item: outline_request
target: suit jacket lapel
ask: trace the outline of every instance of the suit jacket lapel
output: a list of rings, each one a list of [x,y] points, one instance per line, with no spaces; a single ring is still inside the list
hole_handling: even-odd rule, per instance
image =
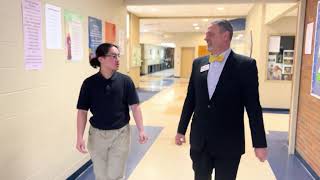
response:
[[[231,51],[227,59],[220,76],[215,90],[210,100],[210,102],[214,102],[213,101],[216,95],[221,89],[225,80],[226,78],[227,80],[227,78],[230,73],[232,69],[231,67],[233,62],[232,63],[233,59],[233,56],[234,54],[232,50]]]
[[[207,97],[205,98],[209,100],[208,86],[207,82],[207,78],[209,70],[203,72],[199,72],[202,74],[200,74],[202,78],[201,79],[202,83],[200,84],[204,84],[203,89],[204,92],[202,93],[206,94]],[[200,64],[200,70],[202,66],[209,64],[209,56],[206,56],[204,61]]]

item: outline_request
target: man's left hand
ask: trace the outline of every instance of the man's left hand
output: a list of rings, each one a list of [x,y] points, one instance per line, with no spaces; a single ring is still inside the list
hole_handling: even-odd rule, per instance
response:
[[[264,162],[267,158],[267,153],[268,155],[267,148],[256,148],[254,149],[256,157],[262,162]]]
[[[148,139],[148,136],[144,133],[146,132],[142,131],[140,132],[139,133],[139,143],[142,144],[146,143]]]

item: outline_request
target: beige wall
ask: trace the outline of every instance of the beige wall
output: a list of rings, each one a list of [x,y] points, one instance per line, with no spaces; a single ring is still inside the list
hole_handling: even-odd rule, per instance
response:
[[[132,50],[135,46],[139,45],[139,41],[140,37],[139,28],[140,24],[139,22],[139,18],[133,14],[130,13],[130,32],[129,43],[130,45],[128,49],[129,49],[129,54],[128,58],[129,66],[129,74],[131,77],[136,87],[139,87],[140,77],[140,66],[133,66],[132,59]]]
[[[265,9],[265,24],[271,23],[275,21],[280,17],[291,9],[296,7],[297,5],[297,3],[267,3]]]
[[[88,160],[88,155],[82,155],[75,150],[76,130],[76,104],[80,87],[83,80],[88,76],[96,72],[88,65],[88,50],[87,46],[88,40],[88,15],[96,17],[104,21],[109,21],[117,24],[117,30],[121,29],[125,30],[125,19],[126,11],[122,1],[101,0],[83,1],[71,0],[67,1],[61,0],[42,0],[42,10],[46,2],[83,15],[83,27],[84,33],[83,37],[84,57],[80,62],[72,63],[66,61],[64,50],[47,50],[44,46],[44,68],[40,70],[28,71],[24,69],[23,50],[22,17],[20,0],[13,0],[11,1],[2,1],[2,5],[0,8],[1,29],[0,38],[0,50],[1,54],[0,67],[0,76],[1,80],[0,93],[0,125],[1,129],[0,134],[1,147],[0,160],[0,179],[15,180],[28,179],[32,180],[57,179],[64,179],[76,170]],[[124,57],[121,62],[120,71],[124,72],[126,65]],[[45,24],[43,21],[43,37],[45,37]],[[45,45],[45,38],[42,43]]]
[[[292,88],[292,81],[267,81],[266,73],[267,65],[268,51],[267,53],[268,45],[268,37],[264,35],[263,40],[266,43],[262,43],[262,49],[265,50],[262,54],[262,65],[263,69],[260,70],[261,88],[261,93],[263,93],[261,100],[264,107],[281,108],[285,108],[289,109],[290,108]],[[297,17],[284,17],[273,23],[264,27],[265,33],[262,34],[273,35],[296,35],[296,27]]]
[[[180,77],[181,55],[181,47],[194,47],[195,49],[195,57],[197,57],[198,47],[198,46],[202,45],[206,45],[206,43],[204,40],[204,32],[200,32],[202,33],[167,33],[164,35],[152,33],[141,33],[140,43],[154,44],[167,43],[172,42],[170,43],[175,43],[176,47],[175,46],[174,65],[175,76]],[[240,53],[244,53],[244,46],[242,41],[238,41],[234,40],[233,39],[232,46],[235,50],[236,51]]]
[[[262,106],[268,108],[290,108],[291,99],[291,95],[292,81],[266,81],[266,74],[268,43],[268,39],[270,35],[295,35],[296,27],[296,17],[284,17],[269,25],[265,25],[263,24],[265,16],[264,15],[265,8],[263,3],[254,6],[247,17],[247,22],[246,29],[248,34],[250,30],[252,30],[253,48],[252,57],[256,59],[259,73],[260,93],[260,98]]]

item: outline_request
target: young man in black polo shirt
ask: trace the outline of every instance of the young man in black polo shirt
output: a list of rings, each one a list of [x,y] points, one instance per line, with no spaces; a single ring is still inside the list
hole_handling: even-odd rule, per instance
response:
[[[132,111],[139,133],[139,143],[145,143],[148,138],[144,132],[142,116],[139,104],[139,100],[133,83],[130,77],[118,72],[119,64],[119,51],[117,46],[108,43],[104,43],[99,46],[96,51],[96,58],[90,59],[90,64],[95,68],[100,66],[100,71],[86,79],[82,85],[77,106],[78,111],[77,118],[77,143],[76,147],[81,153],[86,153],[85,142],[83,136],[87,120],[87,112],[90,108],[92,115],[90,122],[91,125],[89,131],[88,144],[88,148],[93,164],[96,180],[124,180],[126,162],[128,157],[130,141],[129,110],[129,105]]]

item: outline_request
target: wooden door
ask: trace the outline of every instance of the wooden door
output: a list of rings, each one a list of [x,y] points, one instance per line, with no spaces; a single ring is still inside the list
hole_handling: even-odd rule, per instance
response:
[[[195,56],[195,48],[193,47],[182,47],[181,50],[181,76],[179,77],[185,78],[189,78],[191,74],[193,60]]]

